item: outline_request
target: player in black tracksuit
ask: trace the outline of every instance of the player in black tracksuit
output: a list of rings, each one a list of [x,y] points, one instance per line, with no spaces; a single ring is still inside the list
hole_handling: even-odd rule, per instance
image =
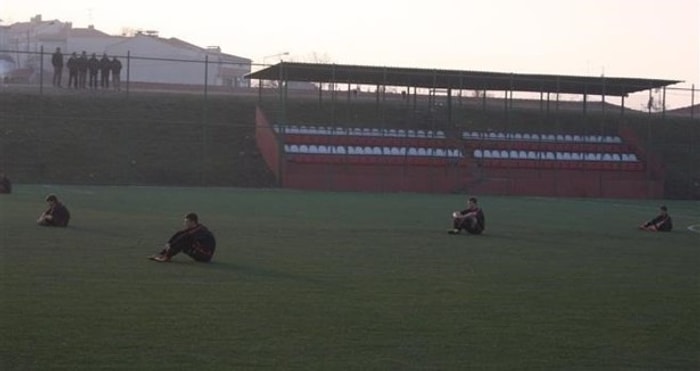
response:
[[[463,228],[465,230],[471,234],[481,234],[485,229],[485,217],[482,209],[478,206],[476,198],[472,197],[469,200],[468,208],[461,211],[457,211],[453,213],[453,228],[447,232],[450,234],[459,234]]]
[[[216,242],[213,234],[203,225],[199,223],[197,214],[193,213],[189,213],[185,217],[184,223],[185,229],[179,231],[173,235],[163,249],[157,254],[148,258],[160,262],[166,262],[170,261],[172,257],[181,252],[182,252],[199,262],[208,262],[212,259],[216,246]]]
[[[658,231],[665,232],[670,232],[673,228],[671,216],[668,213],[667,207],[662,205],[660,208],[660,213],[656,217],[649,221],[643,224],[639,228],[642,230],[658,232]]]
[[[37,221],[37,224],[43,226],[48,226],[67,227],[70,219],[70,214],[68,210],[58,199],[55,195],[51,194],[46,197],[46,201],[49,205],[49,208],[41,214]]]

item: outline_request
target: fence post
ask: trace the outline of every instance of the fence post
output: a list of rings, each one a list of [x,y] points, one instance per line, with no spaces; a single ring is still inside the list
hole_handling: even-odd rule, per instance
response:
[[[127,53],[127,60],[126,65],[127,63],[126,74],[126,93],[127,99],[129,98],[130,90],[130,50],[128,50]]]
[[[209,54],[205,55],[205,60],[204,79],[204,93],[205,103],[207,98],[208,92],[208,55]]]
[[[43,81],[44,81],[43,77],[44,67],[43,69],[44,55],[44,47],[42,44],[40,47],[40,60],[39,83],[40,95],[43,95]]]

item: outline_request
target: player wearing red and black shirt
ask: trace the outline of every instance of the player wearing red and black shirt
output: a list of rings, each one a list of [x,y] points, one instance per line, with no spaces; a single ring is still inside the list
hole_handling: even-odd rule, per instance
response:
[[[216,246],[216,242],[213,234],[203,225],[199,223],[197,214],[190,213],[185,216],[184,223],[184,229],[177,232],[171,237],[163,249],[157,254],[148,258],[159,262],[168,262],[177,254],[182,252],[199,262],[208,262],[212,259]]]
[[[46,197],[49,208],[38,217],[37,224],[44,226],[50,226],[67,227],[70,219],[70,214],[68,210],[58,199],[55,195],[51,194]]]
[[[671,217],[668,213],[667,207],[662,205],[660,208],[660,213],[656,217],[649,221],[643,224],[639,228],[642,230],[658,232],[658,231],[665,232],[670,232],[673,226]]]
[[[478,206],[477,199],[471,196],[467,209],[460,211],[455,211],[453,214],[453,228],[447,233],[454,234],[459,234],[463,228],[465,230],[471,234],[481,234],[485,229],[485,217],[482,209]]]

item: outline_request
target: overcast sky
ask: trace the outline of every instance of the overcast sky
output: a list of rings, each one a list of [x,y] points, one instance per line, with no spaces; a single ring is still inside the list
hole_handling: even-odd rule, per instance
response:
[[[532,73],[655,78],[685,80],[683,86],[700,85],[700,0],[435,0],[418,2],[402,0],[358,0],[341,2],[326,0],[269,0],[245,2],[202,0],[178,4],[172,1],[122,0],[0,0],[0,17],[5,25],[29,19],[33,15],[42,14],[44,19],[57,19],[81,28],[93,23],[95,28],[111,34],[120,34],[124,28],[159,31],[161,37],[176,37],[200,46],[221,46],[224,52],[249,58],[258,63],[276,63],[280,58],[272,55],[289,51],[284,60],[331,63]]]

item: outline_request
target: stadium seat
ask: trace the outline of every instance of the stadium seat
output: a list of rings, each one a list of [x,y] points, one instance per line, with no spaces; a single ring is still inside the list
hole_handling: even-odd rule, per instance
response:
[[[517,150],[510,150],[509,153],[508,157],[511,159],[518,159],[520,158],[519,154]]]
[[[425,148],[421,147],[419,149],[418,147],[417,154],[420,156],[425,156],[427,155],[426,150]]]
[[[408,150],[408,155],[411,156],[417,156],[418,154],[418,152],[416,148],[414,147],[410,147]]]
[[[556,160],[556,158],[554,152],[553,152],[549,151],[551,152],[546,152],[545,157],[546,160]]]
[[[527,159],[533,160],[538,159],[538,153],[534,151],[528,151],[527,154]]]
[[[518,158],[521,159],[527,159],[528,157],[527,151],[521,150],[519,151],[518,152]]]
[[[532,134],[530,138],[531,141],[540,141],[540,136],[537,134]]]

